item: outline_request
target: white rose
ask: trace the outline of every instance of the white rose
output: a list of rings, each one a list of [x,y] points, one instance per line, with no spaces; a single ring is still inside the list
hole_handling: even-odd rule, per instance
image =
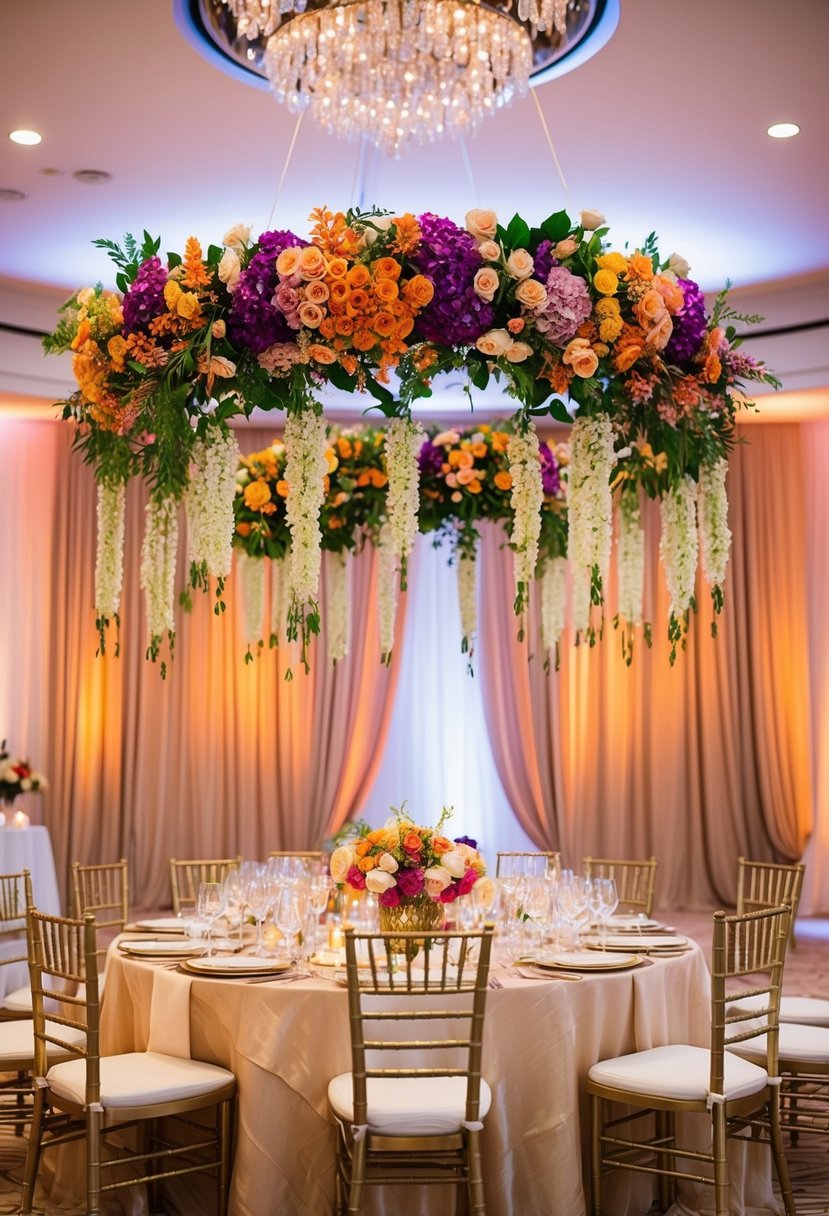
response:
[[[384,853],[377,859],[377,867],[390,875],[395,873],[399,867],[398,861],[389,853]]]
[[[435,436],[432,441],[433,445],[449,447],[457,444],[460,440],[460,433],[455,430],[447,430]]]
[[[479,859],[478,851],[474,848],[464,843],[456,843],[453,851],[461,856],[468,866]]]
[[[391,226],[394,220],[394,216],[376,216],[371,218],[370,222],[373,226],[367,226],[364,230],[361,237],[360,244],[362,248],[367,248],[371,247],[381,233],[386,233]]]
[[[678,278],[688,279],[690,267],[686,259],[674,251],[670,256],[668,262],[668,266],[671,271],[675,273]]]
[[[247,246],[249,240],[251,228],[240,223],[233,226],[223,237],[222,243],[225,247],[238,250],[243,249]]]
[[[494,211],[485,209],[473,209],[466,213],[465,220],[467,230],[479,241],[493,240],[497,231],[497,215]]]
[[[497,358],[503,355],[512,344],[512,338],[508,331],[503,329],[493,329],[481,336],[476,343],[476,348],[487,357]]]
[[[424,872],[424,879],[430,893],[439,893],[451,884],[452,877],[447,869],[442,865],[428,867]]]
[[[239,486],[243,487],[249,483],[250,479],[250,474],[246,468],[243,468],[237,471],[235,479]]]
[[[589,210],[582,210],[580,214],[580,223],[582,228],[586,231],[594,231],[606,223],[606,217],[601,213],[595,210],[587,209]]]
[[[454,878],[461,878],[465,872],[466,864],[464,859],[459,852],[453,850],[446,853],[441,857],[440,865]]]
[[[221,281],[226,284],[230,292],[234,291],[241,272],[241,264],[237,253],[232,248],[227,248],[219,263],[218,270],[218,275]]]
[[[501,246],[496,242],[491,240],[484,240],[479,244],[478,249],[479,254],[484,261],[491,262],[495,262],[500,261],[502,254]]]
[[[519,363],[523,362],[533,354],[532,349],[528,344],[521,342],[513,342],[511,346],[505,351],[505,356],[510,363]]]
[[[344,883],[351,866],[355,864],[357,859],[354,850],[348,845],[340,845],[333,853],[330,860],[330,871],[333,881],[338,884]]]
[[[397,885],[396,880],[391,874],[376,868],[366,873],[366,888],[371,892],[375,894],[379,894]]]
[[[31,790],[33,784],[31,778],[23,778],[21,781],[21,790],[26,791]]]
[[[534,263],[532,255],[525,249],[520,248],[513,251],[509,256],[507,263],[507,270],[511,277],[515,279],[526,279],[533,273]]]

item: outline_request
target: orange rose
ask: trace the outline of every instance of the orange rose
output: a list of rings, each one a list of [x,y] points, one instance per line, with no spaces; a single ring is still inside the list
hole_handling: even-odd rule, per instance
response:
[[[271,500],[271,492],[266,482],[262,478],[250,483],[245,487],[244,494],[244,500],[245,504],[250,510],[259,511]]]
[[[419,834],[415,831],[409,831],[404,837],[402,843],[404,850],[411,853],[418,853],[422,851],[423,846],[423,842]]]
[[[434,853],[439,856],[452,850],[452,842],[442,836],[434,836],[432,840],[432,848]]]
[[[476,442],[478,443],[473,443],[470,450],[473,456],[477,459],[483,459],[487,454],[488,450],[486,444],[482,442]]]
[[[329,260],[327,264],[327,274],[329,278],[338,280],[345,279],[348,271],[348,262],[343,258],[337,257]]]
[[[370,351],[375,345],[377,340],[375,335],[369,330],[363,329],[359,329],[355,331],[353,338],[353,344],[355,348],[361,351]]]
[[[586,338],[575,338],[569,342],[562,355],[562,361],[571,367],[574,373],[582,378],[588,378],[594,374],[598,366],[598,358]],[[613,273],[600,271],[599,273]]]
[[[235,530],[238,535],[244,538],[249,536],[251,532],[251,524],[244,522],[239,522],[236,526]]]
[[[358,366],[357,360],[351,355],[341,355],[341,363],[344,369],[349,375],[353,375],[356,373]]]
[[[614,361],[614,366],[618,372],[623,372],[629,369],[635,363],[642,353],[642,347],[636,344],[630,344],[623,349],[616,357]]]
[[[276,491],[279,496],[283,498],[287,498],[289,494],[289,484],[285,479],[280,479],[276,485]]]
[[[665,309],[665,303],[662,295],[659,291],[651,289],[646,292],[635,306],[634,310],[639,321],[643,328],[647,328],[647,322],[653,322]]]
[[[370,298],[367,292],[362,289],[354,289],[352,293],[347,305],[348,314],[351,316],[363,315],[369,311],[370,305]]]
[[[456,476],[457,484],[462,485],[470,485],[477,477],[477,471],[471,467],[463,467],[458,469]]]
[[[719,380],[722,373],[722,365],[719,356],[713,352],[707,356],[704,367],[704,377],[707,383],[714,384]]]
[[[397,283],[390,279],[380,279],[374,283],[374,293],[378,301],[383,304],[390,304],[398,298],[399,290]]]
[[[651,280],[654,274],[653,265],[651,258],[644,255],[640,252],[636,252],[628,258],[629,268],[626,277],[629,278],[636,276],[646,280]]]
[[[335,331],[338,336],[344,337],[348,337],[353,334],[355,326],[353,317],[348,316],[336,317],[335,326]]]
[[[341,280],[337,280],[330,285],[330,300],[333,305],[345,305],[351,296],[351,289],[345,281]]]
[[[405,317],[398,323],[396,333],[398,338],[405,340],[413,330],[414,324],[413,320],[409,317]]]
[[[358,862],[358,867],[362,872],[366,873],[376,868],[376,861],[374,857],[370,856],[363,856]]]
[[[352,288],[362,288],[366,287],[370,280],[370,274],[367,268],[363,265],[358,263],[350,268],[347,273],[346,277],[348,285]]]
[[[376,263],[374,268],[375,278],[397,281],[401,272],[401,266],[394,258],[388,257],[381,257]]]
[[[388,480],[387,475],[378,469],[373,468],[369,470],[369,479],[371,484],[376,488],[382,488],[387,484]]]
[[[336,354],[328,347],[321,344],[313,343],[308,346],[307,352],[309,357],[318,363],[325,365],[330,365],[336,361]]]
[[[360,858],[364,857],[369,852],[371,845],[367,838],[363,838],[354,846],[356,855]]]
[[[387,337],[391,336],[395,329],[396,322],[394,316],[389,312],[378,312],[373,319],[373,327],[375,332],[382,337]]]
[[[434,294],[434,289],[430,280],[423,275],[416,275],[404,285],[404,297],[420,309],[430,303]]]
[[[495,474],[494,483],[499,490],[508,491],[512,489],[512,478],[510,473],[505,471],[500,471]]]
[[[328,340],[332,339],[338,331],[334,319],[330,317],[325,317],[321,322],[319,326],[319,332],[321,336]],[[338,322],[342,318],[337,318]]]
[[[480,493],[482,490],[482,483],[475,477],[466,487],[468,491],[474,494]]]

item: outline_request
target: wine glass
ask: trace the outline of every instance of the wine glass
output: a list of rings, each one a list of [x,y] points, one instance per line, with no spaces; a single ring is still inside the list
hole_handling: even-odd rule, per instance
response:
[[[599,894],[598,898],[599,914],[602,930],[602,948],[606,951],[608,921],[618,907],[619,899],[615,879],[611,878],[599,878],[594,881],[594,886],[598,887]]]
[[[225,907],[225,897],[223,884],[216,882],[200,883],[197,900],[197,913],[207,924],[207,957],[212,956],[213,950],[212,934],[216,920],[223,914]]]
[[[321,868],[320,872],[312,874],[308,882],[308,901],[313,913],[313,939],[310,943],[310,953],[314,953],[317,948],[317,940],[320,916],[325,913],[328,907],[331,888],[330,880],[327,874]]]
[[[244,909],[243,883],[238,870],[234,867],[229,871],[224,880],[225,914],[229,929],[238,923],[238,939],[241,947],[243,935]]]
[[[274,921],[282,934],[286,944],[291,961],[295,963],[297,955],[297,937],[303,925],[303,913],[302,902],[296,889],[290,884],[286,884],[279,891],[274,902]]]
[[[272,890],[270,882],[264,868],[254,874],[249,881],[247,889],[247,903],[256,921],[256,941],[255,952],[258,957],[263,955],[263,941],[262,932],[263,924],[272,906]]]

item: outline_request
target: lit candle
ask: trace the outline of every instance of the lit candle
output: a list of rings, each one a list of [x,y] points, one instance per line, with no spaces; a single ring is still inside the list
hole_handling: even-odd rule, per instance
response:
[[[339,925],[331,924],[328,929],[328,945],[330,950],[340,950],[344,948],[344,934],[342,929]]]
[[[28,827],[30,822],[28,815],[22,811],[18,811],[14,814],[12,822],[14,827],[20,829]]]

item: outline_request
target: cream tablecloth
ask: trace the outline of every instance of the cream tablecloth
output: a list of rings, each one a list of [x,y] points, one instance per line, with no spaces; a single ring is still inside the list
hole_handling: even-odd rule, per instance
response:
[[[702,952],[696,947],[679,957],[648,962],[632,970],[589,976],[580,982],[521,980],[496,971],[504,986],[489,992],[483,1070],[494,1092],[484,1135],[485,1183],[489,1216],[584,1216],[588,1117],[583,1085],[588,1067],[596,1060],[675,1041],[705,1044],[709,1032],[709,980]],[[326,1090],[329,1078],[351,1067],[345,990],[326,980],[261,984],[197,978],[190,984],[190,1043],[192,1056],[233,1069],[239,1085],[238,1129],[230,1208],[231,1216],[320,1216],[333,1210],[335,1134],[327,1112]],[[156,966],[114,952],[110,956],[102,1025],[102,1046],[105,1054],[146,1048]],[[455,1210],[451,1188],[432,1189],[425,1198],[383,1190],[373,1193],[366,1212],[450,1216]],[[646,1211],[650,1202],[650,1179],[623,1175],[612,1180],[605,1195],[607,1216],[629,1216]],[[768,1212],[768,1170],[761,1165],[755,1180],[760,1206],[753,1203],[751,1178],[735,1173],[735,1212]],[[168,974],[159,991],[170,990]]]

